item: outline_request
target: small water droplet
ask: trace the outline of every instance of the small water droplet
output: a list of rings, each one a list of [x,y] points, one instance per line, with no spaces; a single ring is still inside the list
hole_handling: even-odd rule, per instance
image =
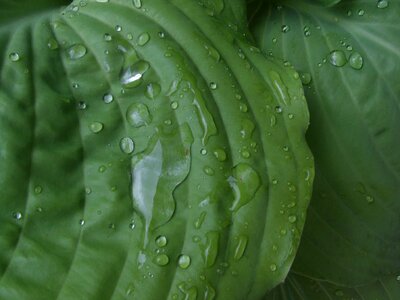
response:
[[[396,278],[396,280],[400,282],[400,276],[399,274]]]
[[[165,38],[165,33],[163,32],[158,32],[159,39],[160,38],[162,39]]]
[[[377,3],[377,7],[382,9],[383,8],[387,8],[389,4],[389,1],[385,0],[379,0]]]
[[[213,82],[212,83],[211,81],[209,85],[210,89],[215,90],[217,89],[217,83]]]
[[[360,9],[359,11],[358,9],[358,14],[359,16],[363,16],[365,13],[366,12],[362,9]]]
[[[155,259],[155,263],[160,266],[164,266],[168,264],[169,262],[169,257],[165,254],[159,254],[161,255],[157,255]]]
[[[132,0],[132,4],[135,6],[133,7],[140,8],[142,7],[142,1],[140,0]]]
[[[87,104],[83,101],[79,101],[77,104],[77,109],[81,110],[85,110],[87,108]]]
[[[307,26],[306,25],[303,29],[303,32],[306,37],[309,37],[311,35],[310,28]]]
[[[90,130],[94,133],[96,134],[101,132],[103,130],[104,126],[101,122],[94,122],[90,124]]]
[[[294,119],[294,114],[290,113],[288,115],[289,120],[290,119]]]
[[[362,68],[363,66],[363,57],[357,52],[353,52],[350,56],[349,60],[350,66],[354,69],[358,70]]]
[[[98,168],[98,172],[103,173],[106,171],[106,166],[102,165]]]
[[[161,86],[157,83],[149,83],[146,87],[145,96],[150,99],[154,99],[160,94],[161,90]]]
[[[57,41],[53,38],[50,38],[48,41],[47,45],[50,50],[54,50],[58,49],[59,46]]]
[[[207,214],[206,212],[202,212],[195,222],[194,221],[194,225],[196,229],[200,229],[204,221]]]
[[[236,245],[234,253],[234,260],[238,261],[239,260],[242,258],[247,247],[248,241],[248,237],[243,235],[242,235],[238,237],[237,245]]]
[[[122,27],[120,25],[116,25],[115,27],[115,31],[120,32],[122,31]]]
[[[114,98],[112,94],[108,93],[107,93],[103,95],[103,99],[104,103],[108,104],[112,102],[113,102]]]
[[[87,50],[85,46],[81,44],[76,44],[67,49],[67,53],[70,59],[75,60],[79,59],[85,56],[87,52]]]
[[[42,193],[43,189],[40,185],[36,185],[38,186],[35,186],[34,191],[35,195],[36,193],[37,195]]]
[[[190,265],[191,264],[191,260],[190,256],[186,255],[180,255],[178,259],[178,263],[179,267],[183,269],[187,269]]]
[[[309,85],[311,83],[312,79],[311,74],[309,73],[302,73],[300,74],[300,78],[301,80],[303,85]]]
[[[278,269],[277,268],[276,264],[271,264],[270,266],[270,270],[273,272],[274,272]]]
[[[107,33],[105,33],[103,39],[108,42],[112,40],[112,38],[111,34]]]
[[[366,201],[370,204],[374,202],[374,198],[372,196],[368,195],[366,195]]]
[[[120,148],[122,152],[126,154],[130,154],[134,151],[135,147],[134,141],[130,138],[129,137],[125,137],[120,140]]]
[[[141,34],[140,34],[138,38],[137,42],[139,46],[143,46],[148,43],[150,39],[150,35],[146,32],[145,32]]]
[[[206,166],[206,168],[205,166],[203,170],[204,172],[204,173],[210,176],[213,176],[215,173],[214,169],[210,167]]]
[[[126,115],[127,120],[130,125],[137,128],[140,127],[147,125],[151,123],[151,116],[149,112],[148,108],[145,104],[139,103],[134,103],[129,106],[127,110]]]
[[[161,248],[161,247],[165,247],[167,245],[168,241],[166,237],[167,236],[161,235],[157,237],[155,241],[156,245]]]
[[[14,211],[13,216],[16,220],[21,220],[22,218],[22,213],[18,211],[19,212],[15,212]]]
[[[92,191],[90,187],[86,187],[85,189],[85,193],[88,195],[92,193]]]
[[[248,112],[248,107],[246,103],[240,103],[239,106],[240,111],[244,113]]]
[[[283,110],[281,106],[277,106],[276,105],[275,110],[277,113],[282,113]]]
[[[19,55],[17,52],[12,52],[11,54],[10,52],[9,58],[12,62],[16,62],[20,60],[20,56]]]
[[[204,148],[203,147],[200,151],[200,152],[202,155],[206,155],[208,153],[206,149]]]
[[[213,153],[217,160],[221,162],[226,160],[227,158],[226,152],[222,149],[221,148],[214,150],[214,152]]]
[[[242,150],[241,152],[241,156],[246,159],[250,158],[251,155],[249,151],[247,150]]]
[[[126,68],[122,71],[120,79],[121,83],[124,88],[134,88],[138,86],[142,83],[143,79],[142,78],[147,70],[151,67],[150,66],[148,62],[141,60]]]
[[[340,50],[333,50],[329,55],[329,60],[332,65],[337,67],[341,67],[345,65],[347,62],[346,56],[344,52]]]
[[[179,106],[178,102],[174,101],[170,104],[171,109],[176,110]]]
[[[281,27],[281,31],[284,33],[286,33],[290,31],[290,26],[288,25],[282,25]]]
[[[85,220],[84,219],[80,219],[79,221],[79,225],[83,226],[85,224]]]
[[[291,223],[295,223],[297,221],[297,217],[293,215],[292,215],[288,217],[289,222]]]

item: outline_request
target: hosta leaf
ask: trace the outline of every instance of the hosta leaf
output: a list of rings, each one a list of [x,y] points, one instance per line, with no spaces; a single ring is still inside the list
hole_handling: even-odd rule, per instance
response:
[[[398,141],[400,126],[400,85],[398,80],[399,68],[400,27],[396,25],[400,15],[400,4],[399,0],[387,1],[343,1],[330,9],[306,2],[288,1],[266,4],[254,22],[253,27],[255,35],[265,51],[290,61],[300,73],[311,113],[311,127],[307,139],[316,158],[316,180],[305,232],[293,270],[310,277],[348,286],[366,284],[398,271],[400,267],[399,219],[400,205],[398,198],[400,193],[400,145]]]
[[[0,86],[0,251],[0,298],[11,299],[247,299],[258,299],[285,278],[293,261],[301,235],[313,179],[313,160],[304,138],[308,122],[308,113],[299,76],[293,69],[277,60],[265,58],[246,38],[244,1],[132,0],[81,0],[63,8],[45,1],[27,2],[25,11],[14,1],[2,1],[1,45]]]

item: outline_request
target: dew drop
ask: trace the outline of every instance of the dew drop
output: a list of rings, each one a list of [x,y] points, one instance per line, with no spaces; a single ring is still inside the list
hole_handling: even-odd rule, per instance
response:
[[[163,32],[158,32],[159,39],[160,38],[162,39],[165,38],[165,33]]]
[[[208,153],[206,149],[204,148],[203,147],[200,151],[201,155],[206,155]]]
[[[341,67],[345,65],[347,62],[346,56],[344,52],[340,50],[333,50],[329,55],[329,60],[332,65],[337,67]]]
[[[132,139],[128,137],[125,137],[120,140],[120,148],[123,153],[127,154],[131,154],[134,150],[135,149],[135,145]]]
[[[281,106],[277,106],[276,105],[275,110],[277,113],[282,113],[283,110]]]
[[[399,274],[396,278],[397,281],[400,282],[400,276]]]
[[[390,3],[386,0],[379,0],[377,3],[377,7],[383,9],[383,8],[387,8],[389,4]]]
[[[358,9],[358,14],[359,16],[363,16],[365,13],[366,12],[362,9],[360,9],[359,11]]]
[[[147,125],[151,123],[151,116],[148,110],[148,107],[144,104],[138,103],[134,103],[129,106],[127,110],[126,115],[127,120],[130,125],[136,128],[141,127]]]
[[[79,101],[77,104],[77,109],[81,110],[85,110],[87,108],[87,104],[83,101]]]
[[[103,130],[104,126],[101,122],[94,122],[90,124],[90,130],[94,133],[96,134],[101,132]]]
[[[372,196],[368,195],[366,197],[366,201],[370,204],[374,202],[374,198]]]
[[[165,254],[159,254],[161,255],[157,255],[155,259],[155,263],[160,266],[164,266],[168,264],[169,262],[169,257]]]
[[[132,4],[135,6],[133,7],[140,8],[142,7],[142,1],[140,0],[132,0]]]
[[[206,168],[205,166],[203,170],[204,172],[204,173],[210,176],[213,176],[215,173],[214,169],[210,167],[206,166]]]
[[[145,33],[140,34],[138,38],[137,42],[139,46],[143,46],[148,43],[149,39],[150,41],[150,36],[147,32],[143,32]]]
[[[363,66],[363,57],[357,52],[353,52],[350,56],[349,60],[350,66],[354,69],[358,70],[362,68]]]
[[[190,256],[186,255],[180,255],[178,259],[178,263],[179,267],[183,269],[187,269],[190,265],[191,264],[191,260]]]
[[[113,102],[114,98],[112,94],[108,93],[103,95],[103,99],[104,103],[108,104],[112,102]]]
[[[85,56],[87,52],[87,51],[86,47],[81,44],[76,44],[67,49],[67,53],[70,59],[75,60],[79,59]]]
[[[13,52],[9,54],[9,58],[12,62],[16,62],[20,60],[20,57],[18,53],[17,52]]]
[[[156,245],[161,248],[161,247],[165,247],[167,245],[168,241],[166,237],[167,236],[161,235],[157,237],[155,241]]]

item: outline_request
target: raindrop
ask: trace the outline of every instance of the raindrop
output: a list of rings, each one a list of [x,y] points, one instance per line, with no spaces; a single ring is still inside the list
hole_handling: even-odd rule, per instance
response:
[[[143,79],[142,78],[144,74],[150,67],[149,63],[145,61],[141,60],[137,62],[124,69],[121,74],[121,78],[120,78],[122,86],[125,88],[134,88],[138,86],[142,83]]]
[[[350,66],[354,69],[358,70],[362,68],[363,66],[363,57],[357,52],[353,52],[350,56],[349,60]]]
[[[377,7],[382,9],[383,8],[387,8],[389,4],[390,3],[386,0],[379,0],[377,3]]]
[[[305,36],[308,37],[311,35],[310,30],[311,29],[307,26],[305,26],[303,30]]]
[[[155,241],[156,245],[159,247],[165,247],[167,245],[168,241],[166,237],[162,235],[161,235],[157,237]]]
[[[165,38],[165,33],[163,32],[158,32],[158,34],[159,38],[163,38],[161,39]]]
[[[242,235],[240,236],[239,236],[238,240],[234,253],[234,260],[240,260],[243,256],[246,249],[248,243],[248,239],[247,236]]]
[[[213,176],[215,173],[214,169],[210,167],[206,166],[206,168],[205,166],[203,170],[204,172],[204,173],[210,176]]]
[[[11,53],[10,53],[9,57],[12,62],[16,62],[20,60],[20,57],[18,53],[14,52],[13,52]]]
[[[142,4],[142,1],[140,0],[132,0],[132,2],[135,8],[136,7],[137,8],[141,8]]]
[[[143,32],[145,33],[140,34],[138,38],[137,42],[139,46],[143,46],[148,43],[149,39],[150,41],[150,36],[147,32]]]
[[[277,106],[276,105],[275,110],[277,113],[282,113],[283,110],[281,106]]]
[[[178,259],[178,263],[179,267],[183,269],[187,269],[190,265],[191,264],[191,260],[190,256],[186,255],[180,255]]]
[[[344,52],[340,50],[333,50],[329,55],[329,59],[330,63],[334,66],[340,67],[344,66],[347,62],[346,56]]]
[[[200,152],[202,155],[206,155],[207,154],[207,150],[203,148],[200,150]]]
[[[85,56],[87,52],[87,51],[86,47],[81,44],[76,44],[67,49],[67,52],[70,59],[75,60],[79,59]]]
[[[374,198],[372,196],[368,195],[366,197],[366,201],[370,204],[374,202]]]
[[[108,104],[112,102],[113,102],[114,98],[112,94],[108,93],[103,95],[103,99],[104,103]]]
[[[104,126],[101,122],[94,122],[90,124],[90,130],[94,133],[96,134],[101,132],[103,130]]]
[[[134,151],[135,147],[134,141],[130,138],[129,137],[125,137],[120,140],[120,148],[123,153],[130,154]]]
[[[165,254],[159,254],[161,255],[157,255],[155,259],[155,263],[160,266],[164,266],[168,264],[169,262],[169,257]]]
[[[130,125],[137,128],[140,127],[147,125],[151,123],[151,116],[148,110],[148,107],[144,104],[138,103],[134,103],[129,106],[127,110],[126,115],[127,120]]]

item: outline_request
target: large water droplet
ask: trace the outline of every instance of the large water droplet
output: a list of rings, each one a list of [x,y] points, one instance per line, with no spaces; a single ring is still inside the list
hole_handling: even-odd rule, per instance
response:
[[[221,148],[214,150],[214,152],[213,153],[217,160],[221,162],[225,161],[227,158],[226,152],[222,149]]]
[[[70,59],[75,60],[79,59],[85,56],[87,52],[87,50],[85,46],[81,44],[76,44],[67,49],[67,53]]]
[[[247,246],[248,241],[248,237],[243,235],[242,235],[238,237],[237,246],[236,244],[234,255],[234,260],[240,260],[243,256]]]
[[[120,140],[120,148],[123,153],[130,154],[134,151],[135,147],[135,145],[132,139],[128,137],[125,137]]]
[[[151,123],[151,116],[149,112],[148,108],[145,104],[139,103],[134,103],[129,106],[127,110],[126,115],[127,120],[130,125],[137,128],[143,126],[147,125]]]
[[[145,61],[141,60],[129,66],[122,71],[120,79],[121,83],[124,88],[134,88],[138,86],[142,83],[143,79],[142,78],[144,74],[150,67],[149,63]]]
[[[160,94],[161,90],[161,86],[157,83],[149,83],[146,87],[145,96],[150,99],[154,99]]]
[[[90,124],[90,127],[89,125],[91,131],[96,134],[101,132],[103,130],[104,126],[101,122],[94,122]]]
[[[138,38],[137,42],[139,46],[143,46],[148,43],[148,42],[150,39],[150,35],[146,32],[143,33],[138,36]]]
[[[180,255],[178,259],[178,263],[179,267],[183,269],[187,269],[190,265],[191,264],[191,260],[190,256],[186,255]]]
[[[158,236],[155,241],[156,245],[161,248],[161,247],[165,247],[167,245],[168,241],[166,237],[167,236],[160,235],[162,236]]]
[[[346,56],[344,52],[340,50],[333,50],[329,55],[329,60],[331,64],[335,66],[340,67],[344,66],[347,62]]]
[[[350,66],[354,69],[358,70],[362,68],[363,66],[363,57],[357,52],[353,52],[350,57],[349,60]]]
[[[203,252],[202,253],[205,264],[207,268],[213,266],[216,260],[218,253],[219,233],[215,231],[211,231],[206,233],[206,244],[201,248],[203,248]]]

